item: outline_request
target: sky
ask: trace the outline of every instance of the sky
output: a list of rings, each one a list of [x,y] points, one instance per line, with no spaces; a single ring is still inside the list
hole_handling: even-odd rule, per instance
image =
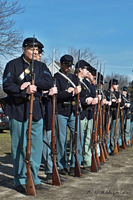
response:
[[[45,57],[52,55],[53,47],[63,55],[64,54],[68,53],[68,48],[73,47],[78,49],[83,48],[87,48],[89,47],[92,52],[94,52],[103,68],[105,61],[105,75],[118,73],[117,74],[130,76],[131,81],[133,76],[132,70],[133,70],[133,0],[35,0],[18,0],[20,6],[25,6],[25,12],[19,15],[14,15],[13,19],[16,21],[15,27],[22,27],[24,31],[24,37],[32,37],[34,33],[36,35],[34,36],[44,44]]]

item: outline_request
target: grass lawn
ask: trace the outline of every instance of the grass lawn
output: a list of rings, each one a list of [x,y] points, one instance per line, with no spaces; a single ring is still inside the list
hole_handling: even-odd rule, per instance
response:
[[[11,153],[11,140],[10,131],[9,130],[5,130],[1,133],[0,134],[0,155],[7,154]]]

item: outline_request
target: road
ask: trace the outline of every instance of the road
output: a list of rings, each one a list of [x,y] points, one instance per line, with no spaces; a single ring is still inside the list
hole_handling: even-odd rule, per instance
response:
[[[103,165],[100,171],[96,173],[90,172],[86,175],[79,178],[77,177],[67,176],[68,180],[64,182],[61,186],[52,186],[51,183],[47,183],[45,177],[44,170],[44,166],[42,162],[39,172],[39,176],[41,179],[42,183],[50,186],[50,190],[46,191],[37,191],[37,197],[29,196],[25,195],[27,194],[22,194],[15,191],[13,183],[13,168],[10,154],[0,156],[0,200],[5,200],[9,199],[16,200],[16,199],[23,200],[37,199],[41,200],[43,199],[50,200],[54,199],[55,200],[95,200],[123,200],[127,199],[129,200],[133,200],[133,189],[132,191],[133,185],[133,146],[129,147],[125,150],[120,151],[118,155],[110,156],[108,161]]]

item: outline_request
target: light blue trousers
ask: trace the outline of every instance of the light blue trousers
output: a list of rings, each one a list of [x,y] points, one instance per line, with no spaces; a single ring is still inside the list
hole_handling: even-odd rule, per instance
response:
[[[14,171],[14,180],[15,186],[26,184],[26,178],[27,180],[26,171],[26,165],[24,161],[26,157],[27,136],[28,130],[28,120],[25,122],[21,122],[14,119],[9,119],[10,132],[11,136],[11,150],[13,163]],[[43,144],[43,119],[38,120],[40,121],[33,120],[32,122],[31,139],[31,155],[30,159],[31,163],[31,168],[33,180],[35,185],[40,184],[41,182],[37,175],[41,163]]]
[[[83,151],[84,149],[83,156],[83,165],[84,167],[88,167],[91,166],[91,159],[92,161],[91,156],[92,158],[91,149],[91,141],[92,133],[93,123],[93,119],[88,120],[86,117],[82,120],[81,119],[81,124],[82,128],[84,141],[83,144]]]
[[[53,169],[53,165],[50,153],[51,153],[51,149],[47,146],[48,143],[50,147],[51,145],[51,130],[48,131],[46,131],[44,135],[43,139],[46,143],[43,142],[43,153],[45,168],[45,174],[52,173]]]
[[[110,150],[113,151],[114,149],[114,143],[115,129],[116,120],[112,120],[111,118],[111,123],[110,136]],[[117,124],[116,137],[116,144],[119,139],[120,124],[120,118],[118,118]]]
[[[56,114],[55,124],[56,142],[57,156],[58,166],[60,170],[68,167],[67,150],[66,152],[67,144],[67,126],[69,127],[72,141],[72,149],[73,149],[74,141],[75,122],[75,117],[73,113],[72,113],[70,117],[65,116],[61,115],[58,114],[58,116]],[[78,126],[77,141],[77,146],[78,152],[77,152],[79,164],[81,164],[82,158],[82,149],[80,144],[79,133],[79,128]],[[72,153],[70,163],[70,167],[75,167],[75,158],[73,150],[72,150]],[[83,140],[82,132],[81,130],[81,144]],[[59,124],[59,135],[58,132],[58,126]],[[57,122],[57,117],[58,117],[58,124]],[[78,124],[79,126],[79,121]],[[81,153],[78,153],[79,152]]]

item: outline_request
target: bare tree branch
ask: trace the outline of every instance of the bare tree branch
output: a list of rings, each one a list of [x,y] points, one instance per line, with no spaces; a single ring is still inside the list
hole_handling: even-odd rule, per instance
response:
[[[0,40],[0,55],[4,56],[5,57],[9,55],[14,55],[20,51],[20,44],[22,43],[23,37],[23,32],[22,28],[15,29],[15,21],[12,19],[13,15],[20,14],[24,12],[24,7],[20,7],[22,6],[18,5],[18,1],[10,2],[7,1],[9,0],[1,0],[0,3]]]

